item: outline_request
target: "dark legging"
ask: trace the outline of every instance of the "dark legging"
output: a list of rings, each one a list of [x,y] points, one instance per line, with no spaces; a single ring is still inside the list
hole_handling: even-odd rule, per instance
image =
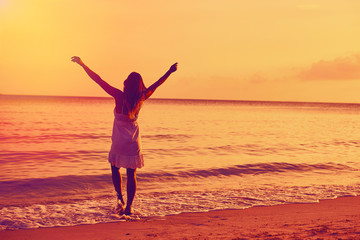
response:
[[[125,214],[130,214],[131,212],[131,207],[135,196],[137,184],[136,177],[136,169],[133,169],[127,168],[127,203],[126,205]],[[124,202],[122,194],[122,179],[121,174],[119,170],[120,169],[115,166],[111,166],[112,174],[112,178],[113,184],[119,200],[120,200],[123,205],[125,203]]]

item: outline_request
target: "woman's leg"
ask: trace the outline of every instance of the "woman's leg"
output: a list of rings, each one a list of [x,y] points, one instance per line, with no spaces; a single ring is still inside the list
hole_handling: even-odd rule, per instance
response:
[[[133,169],[127,168],[127,203],[125,211],[126,216],[131,214],[131,207],[135,196],[137,184],[136,179],[136,169]]]
[[[115,166],[111,165],[112,175],[112,179],[115,190],[117,194],[118,200],[122,203],[120,204],[124,205],[124,202],[122,194],[122,179],[120,171],[119,171],[120,169]]]

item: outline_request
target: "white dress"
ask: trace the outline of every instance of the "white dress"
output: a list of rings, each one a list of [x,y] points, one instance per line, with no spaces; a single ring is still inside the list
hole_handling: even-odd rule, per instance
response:
[[[137,116],[133,119],[131,119],[126,115],[118,113],[114,110],[115,119],[114,120],[112,136],[112,142],[111,149],[109,153],[109,162],[118,168],[122,168],[121,167],[134,169],[143,167],[144,165],[143,157],[141,147],[141,140],[139,132],[139,127],[137,121]]]

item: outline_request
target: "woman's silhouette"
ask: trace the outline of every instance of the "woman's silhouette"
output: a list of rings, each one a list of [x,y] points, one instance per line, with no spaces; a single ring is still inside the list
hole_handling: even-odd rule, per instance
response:
[[[115,117],[113,127],[111,149],[109,153],[109,161],[111,165],[113,183],[118,199],[116,209],[121,214],[130,215],[132,203],[136,192],[136,169],[144,166],[144,163],[141,148],[141,144],[139,132],[139,127],[137,123],[137,118],[143,102],[150,97],[153,93],[171,74],[177,70],[177,63],[173,64],[167,72],[157,81],[148,88],[145,88],[141,75],[133,71],[124,82],[124,90],[122,91],[110,85],[83,63],[79,57],[75,56],[71,60],[77,63],[84,69],[91,79],[92,79],[110,95],[115,99],[115,108],[114,113]],[[122,194],[122,178],[119,170],[122,166],[127,169],[127,199],[126,208],[123,207],[125,205]]]

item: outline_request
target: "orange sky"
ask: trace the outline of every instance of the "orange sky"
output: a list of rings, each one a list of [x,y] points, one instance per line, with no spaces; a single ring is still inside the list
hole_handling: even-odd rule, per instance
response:
[[[184,0],[180,1],[158,0],[147,1],[89,0],[63,0],[59,1],[37,0],[0,0],[0,93],[8,94],[106,96],[99,87],[88,78],[80,67],[69,61],[72,55],[77,55],[105,80],[121,89],[123,81],[132,70],[141,73],[147,86],[157,79],[175,62],[179,62],[179,70],[153,96],[164,98],[191,98],[257,100],[360,102],[360,0],[271,0]]]

